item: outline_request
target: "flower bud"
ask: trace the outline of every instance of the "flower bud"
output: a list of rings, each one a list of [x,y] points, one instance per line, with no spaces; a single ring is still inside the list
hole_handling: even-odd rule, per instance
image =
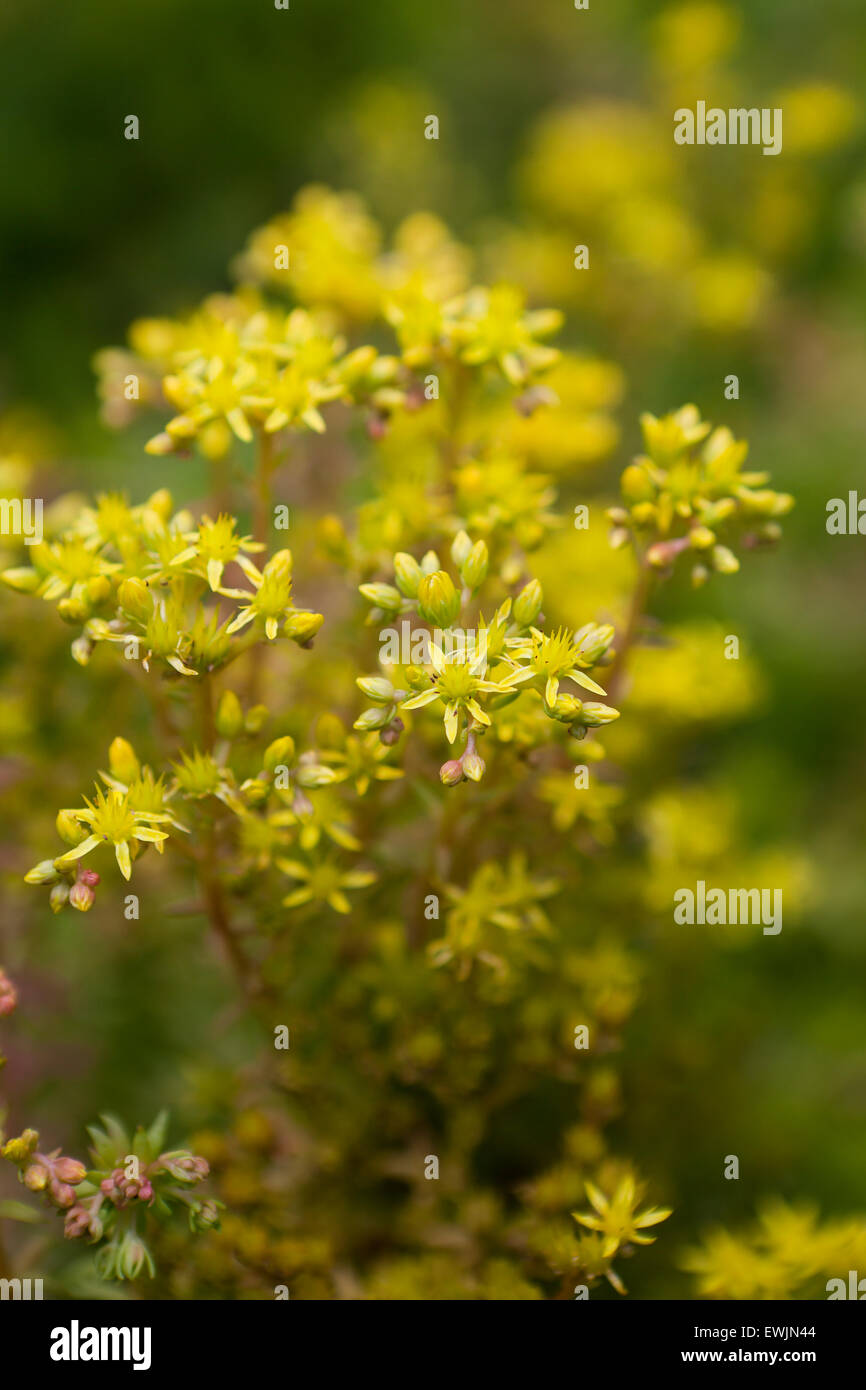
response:
[[[438,570],[430,575],[425,575],[419,585],[418,596],[420,617],[430,624],[445,629],[450,627],[460,612],[460,599],[451,577],[444,571]]]
[[[42,860],[25,875],[25,882],[32,884],[43,886],[55,884],[59,881],[60,876],[52,860]]]
[[[219,701],[215,717],[216,730],[222,738],[234,739],[242,732],[244,725],[244,716],[240,702],[234,691],[226,689],[222,694]]]
[[[391,708],[387,707],[366,710],[353,722],[353,729],[363,732],[382,729],[390,722]]]
[[[53,1168],[56,1177],[62,1181],[71,1185],[76,1185],[84,1181],[87,1174],[86,1166],[78,1160],[66,1156],[62,1156],[54,1161]]]
[[[93,606],[103,603],[110,598],[112,591],[112,585],[107,575],[96,575],[88,580],[85,587],[88,601]]]
[[[487,546],[483,540],[479,540],[472,548],[460,568],[461,576],[465,584],[473,592],[479,588],[487,576],[489,561],[489,554]]]
[[[418,588],[422,575],[422,571],[417,561],[409,554],[405,552],[398,552],[394,557],[394,563],[396,584],[403,595],[408,598],[415,598],[418,592]]]
[[[95,895],[92,887],[79,878],[70,888],[68,899],[70,906],[77,910],[84,912],[89,911],[95,900]]]
[[[285,765],[291,763],[295,756],[295,742],[291,736],[286,735],[275,740],[265,750],[263,761],[263,766],[267,772],[272,773],[278,765]]]
[[[83,667],[89,663],[94,647],[93,640],[84,635],[81,635],[72,642],[70,650],[74,660]]]
[[[261,804],[268,798],[269,790],[267,784],[257,778],[250,778],[244,780],[239,789],[241,798],[245,806],[252,806]]]
[[[541,609],[543,598],[542,588],[537,579],[532,579],[521,591],[514,603],[512,615],[515,622],[523,627],[529,627],[534,623]]]
[[[581,714],[583,707],[582,703],[578,698],[565,694],[560,694],[552,706],[545,705],[545,708],[550,715],[557,720],[566,723],[573,723]]]
[[[717,571],[724,574],[732,574],[738,572],[740,565],[739,560],[729,548],[716,545],[712,552],[712,558],[713,568]]]
[[[137,1278],[146,1267],[151,1276],[154,1272],[153,1261],[146,1246],[140,1238],[129,1235],[123,1242],[118,1258],[118,1267],[124,1277],[131,1280]]]
[[[385,748],[391,748],[399,741],[400,737],[407,725],[398,716],[398,719],[392,719],[390,723],[379,734],[379,742],[385,745]]]
[[[10,1139],[0,1149],[1,1156],[17,1164],[23,1164],[36,1149],[39,1139],[38,1131],[29,1128],[24,1130],[20,1136]]]
[[[57,832],[65,844],[73,847],[83,842],[88,836],[89,832],[78,820],[72,812],[66,810],[62,810],[57,813],[55,824]]]
[[[449,760],[440,767],[439,773],[441,782],[447,786],[455,786],[462,782],[464,775],[462,762],[459,760]]]
[[[631,518],[636,525],[643,527],[652,527],[658,522],[659,516],[659,510],[656,505],[650,502],[635,503],[632,509]]]
[[[704,550],[714,545],[716,538],[714,532],[708,527],[703,525],[699,525],[692,528],[689,533],[689,541],[691,546],[696,549]]]
[[[644,468],[637,464],[633,464],[626,467],[621,476],[621,490],[624,500],[631,504],[651,501],[655,495],[655,488],[649,475]]]
[[[290,615],[283,627],[284,634],[302,646],[313,639],[324,623],[324,615],[312,612],[296,611]]]
[[[43,1192],[48,1185],[51,1174],[44,1164],[38,1162],[28,1166],[23,1172],[23,1184],[32,1192]]]
[[[118,602],[123,611],[143,623],[148,621],[153,612],[153,598],[148,586],[139,577],[128,577],[121,582],[118,589]]]
[[[455,536],[451,546],[451,557],[455,565],[460,569],[471,552],[473,547],[472,542],[465,530],[460,530]]]
[[[49,905],[51,910],[55,915],[59,913],[69,900],[70,892],[70,885],[64,880],[59,882],[52,887],[49,899]]]
[[[167,521],[172,513],[173,501],[170,491],[164,487],[154,492],[146,501],[146,507],[156,512],[163,521]]]
[[[653,544],[647,552],[647,562],[655,568],[662,569],[666,568],[674,563],[683,546],[678,541],[667,541]]]
[[[17,1004],[17,991],[13,983],[2,968],[0,968],[0,1017],[8,1016],[13,1012]]]
[[[37,589],[41,581],[40,573],[30,566],[7,569],[0,576],[5,584],[17,592],[32,593]]]
[[[90,615],[89,605],[80,597],[65,597],[57,604],[57,612],[62,620],[72,625],[77,625],[85,622]]]
[[[248,710],[245,719],[245,728],[246,732],[253,735],[259,733],[263,727],[270,713],[264,704],[258,704]]]
[[[594,665],[605,652],[614,638],[615,630],[611,624],[604,624],[600,625],[590,624],[575,633],[575,644],[581,663],[590,666]]]
[[[211,1199],[206,1199],[192,1212],[192,1222],[197,1230],[204,1231],[219,1226],[220,1218],[219,1204]]]
[[[64,1234],[67,1239],[74,1239],[80,1237],[88,1231],[90,1224],[90,1214],[84,1206],[79,1204],[67,1211],[64,1221]]]
[[[119,781],[127,785],[137,780],[140,775],[140,764],[132,746],[128,741],[120,737],[116,737],[112,742],[109,749],[109,764],[112,775]]]
[[[356,678],[356,685],[370,700],[377,704],[389,704],[393,702],[394,696],[394,688],[391,682],[383,677],[372,676]]]
[[[598,727],[612,722],[620,717],[620,712],[614,708],[598,702],[588,702],[583,704],[580,718],[582,723],[589,727]]]
[[[479,782],[483,776],[486,769],[486,764],[479,754],[475,752],[469,752],[463,755],[462,761],[463,767],[463,771],[466,777],[475,782]]]
[[[317,788],[333,784],[337,779],[337,774],[333,769],[322,764],[308,763],[302,764],[298,768],[294,778],[298,785],[305,788]]]
[[[399,590],[390,585],[382,583],[368,583],[360,586],[360,593],[370,602],[384,611],[390,613],[398,612],[402,604],[402,596]]]

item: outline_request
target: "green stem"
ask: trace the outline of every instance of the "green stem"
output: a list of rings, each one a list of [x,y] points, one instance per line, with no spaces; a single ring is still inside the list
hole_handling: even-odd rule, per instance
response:
[[[274,437],[260,429],[258,436],[253,504],[253,534],[256,541],[266,544],[269,536],[271,515],[271,477],[275,465],[274,450]]]

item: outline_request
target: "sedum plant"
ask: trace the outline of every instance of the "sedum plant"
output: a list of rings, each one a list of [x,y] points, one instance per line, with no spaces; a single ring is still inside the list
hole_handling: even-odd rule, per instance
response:
[[[601,517],[580,537],[563,526],[588,460],[570,473],[562,437],[582,427],[612,447],[611,365],[551,345],[562,315],[530,306],[517,286],[476,282],[470,255],[434,217],[410,216],[388,244],[358,198],[315,187],[254,235],[234,267],[240,282],[180,319],[144,319],[96,361],[106,424],[146,430],[144,485],[49,506],[44,539],[2,575],[25,602],[52,605],[71,634],[71,658],[108,683],[101,746],[25,879],[46,892],[52,912],[139,914],[126,884],[166,905],[182,882],[190,895],[182,911],[208,925],[261,1040],[250,1072],[214,1077],[220,1100],[189,1150],[164,1151],[164,1120],[131,1136],[112,1118],[91,1131],[93,1166],[39,1150],[31,1129],[2,1147],[27,1188],[63,1213],[66,1236],[93,1241],[103,1278],[152,1277],[166,1296],[267,1297],[290,1285],[293,1297],[564,1298],[603,1282],[624,1293],[622,1266],[668,1219],[631,1159],[612,1153],[606,1131],[624,1105],[614,1056],[646,969],[619,923],[648,910],[659,811],[633,790],[649,748],[690,717],[688,691],[709,658],[674,636],[668,689],[660,645],[645,646],[654,596],[688,556],[693,583],[738,569],[740,555],[776,540],[791,498],[768,490],[766,473],[742,471],[747,447],[690,406],[643,422],[644,452],[624,470],[607,549]],[[179,505],[161,480],[168,466],[185,496],[185,469],[207,470],[208,499]],[[151,712],[136,731],[114,714],[132,682]],[[538,1103],[555,1115],[549,1134],[531,1133]],[[0,1014],[11,1014],[16,989],[0,973]],[[738,677],[723,709],[751,698]],[[559,493],[543,463],[552,438]],[[196,1195],[209,1168],[218,1199]]]

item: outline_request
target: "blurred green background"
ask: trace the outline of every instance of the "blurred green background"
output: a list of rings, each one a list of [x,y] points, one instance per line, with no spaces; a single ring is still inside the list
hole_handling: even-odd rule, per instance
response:
[[[138,497],[167,480],[184,492],[175,464],[143,455],[140,437],[114,436],[100,424],[90,362],[97,348],[122,341],[132,318],[181,311],[228,282],[226,267],[250,232],[311,181],[359,191],[388,228],[419,207],[435,211],[500,270],[570,314],[566,340],[609,357],[627,373],[620,449],[592,487],[608,487],[638,443],[637,415],[695,400],[705,416],[752,440],[751,459],[798,499],[779,552],[697,596],[679,588],[664,600],[668,619],[709,611],[747,643],[767,682],[767,699],[750,718],[692,748],[689,775],[700,781],[704,761],[736,792],[750,846],[794,845],[809,857],[813,879],[810,909],[774,943],[686,958],[662,940],[624,1050],[626,1109],[614,1129],[648,1174],[671,1176],[677,1216],[629,1282],[645,1297],[681,1291],[661,1244],[689,1237],[707,1220],[746,1217],[764,1192],[813,1196],[828,1213],[866,1208],[866,940],[863,899],[866,540],[825,533],[826,500],[866,486],[866,170],[861,86],[866,60],[866,11],[861,0],[750,0],[749,5],[667,5],[650,0],[596,0],[582,13],[565,0],[439,0],[438,4],[293,0],[287,13],[262,0],[149,0],[146,5],[7,0],[0,14],[0,143],[5,151],[0,237],[4,277],[0,409],[31,408],[54,435],[45,492],[111,482]],[[156,943],[116,941],[110,965],[93,974],[69,932],[44,926],[59,976],[78,981],[65,1044],[33,1038],[39,1061],[16,1085],[58,1127],[80,1119],[80,1099],[43,1074],[81,1051],[81,1090],[130,1113],[183,1088],[183,1068],[194,1061],[197,1027],[220,998],[193,934],[179,928],[172,971]],[[778,160],[751,149],[680,150],[672,142],[672,111],[699,96],[719,105],[784,106],[786,143]],[[57,736],[56,702],[65,702],[62,757],[71,757],[69,723],[99,721],[99,695],[58,652],[45,652],[44,687],[27,695],[46,742]],[[180,1025],[170,1011],[178,959],[201,980]],[[585,284],[571,267],[571,247],[586,241],[593,257]],[[719,1183],[720,1154],[741,1154],[740,1183]],[[440,116],[440,141],[423,140],[426,114]],[[726,374],[740,376],[740,401],[724,400]],[[140,140],[123,139],[124,116],[139,116]],[[91,1050],[90,1018],[100,1018],[100,1044]]]

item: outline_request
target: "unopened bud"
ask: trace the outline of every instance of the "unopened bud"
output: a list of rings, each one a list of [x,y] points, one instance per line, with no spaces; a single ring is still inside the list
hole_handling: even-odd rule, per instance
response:
[[[383,677],[370,676],[355,679],[357,686],[367,698],[377,704],[392,704],[394,697],[394,688],[391,682]]]
[[[532,579],[521,591],[514,603],[512,615],[515,622],[523,627],[531,626],[535,621],[541,609],[543,598],[542,588],[537,579]]]
[[[94,890],[80,879],[70,887],[68,899],[70,906],[79,911],[86,912],[90,910],[95,900]]]
[[[51,1176],[47,1167],[40,1163],[34,1163],[25,1169],[23,1175],[23,1183],[31,1192],[41,1192],[47,1187]]]
[[[224,690],[220,698],[215,717],[216,730],[222,738],[234,739],[241,733],[244,727],[244,716],[240,702],[236,694],[231,690]]]
[[[623,498],[630,504],[651,501],[655,494],[655,488],[649,475],[644,468],[636,464],[632,464],[627,467],[621,476],[621,490]]]
[[[450,576],[444,570],[438,570],[430,575],[425,575],[419,585],[418,596],[420,616],[427,622],[443,629],[449,628],[457,617],[460,610],[460,598]]]
[[[479,540],[472,548],[466,558],[461,565],[461,576],[464,582],[472,592],[479,588],[487,576],[489,561],[489,554],[487,546],[483,540]]]
[[[146,622],[151,616],[153,612],[153,599],[150,591],[144,581],[137,577],[129,577],[122,581],[118,589],[118,601],[122,610],[141,622]]]
[[[86,1166],[78,1160],[66,1156],[62,1156],[54,1161],[53,1167],[55,1176],[65,1183],[76,1185],[84,1181],[87,1173]]]
[[[486,764],[479,754],[475,752],[465,753],[462,760],[463,767],[463,771],[466,777],[475,782],[479,782],[483,776],[486,769]]]
[[[324,615],[318,613],[298,611],[292,614],[287,620],[283,627],[283,633],[300,645],[304,645],[313,639],[324,623]]]
[[[291,763],[295,756],[295,742],[291,736],[286,735],[275,740],[265,750],[263,761],[263,768],[272,774],[277,766]]]
[[[409,599],[417,596],[419,584],[422,577],[422,571],[417,561],[408,552],[398,552],[394,557],[394,563],[396,583],[402,594]]]
[[[360,586],[360,592],[368,601],[387,612],[398,612],[402,604],[402,596],[399,590],[392,586],[384,583],[367,583]]]
[[[439,773],[441,782],[447,786],[455,786],[462,782],[464,776],[463,765],[460,760],[449,760],[440,767]]]
[[[42,860],[25,875],[25,882],[36,885],[44,886],[58,883],[60,876],[52,860]]]
[[[728,547],[716,545],[712,552],[712,561],[714,569],[718,572],[725,574],[732,574],[738,572],[741,564],[735,554]]]
[[[353,729],[360,731],[370,731],[384,728],[390,722],[390,707],[365,710],[354,722]]]
[[[614,708],[598,702],[589,702],[583,704],[580,717],[583,724],[589,727],[598,727],[612,722],[620,717],[620,712]]]
[[[112,775],[127,786],[140,776],[140,764],[132,746],[128,741],[120,737],[116,737],[112,742],[109,749],[109,764]]]
[[[51,910],[56,916],[67,903],[70,895],[70,885],[64,880],[55,884],[52,888],[49,897],[49,905]]]

